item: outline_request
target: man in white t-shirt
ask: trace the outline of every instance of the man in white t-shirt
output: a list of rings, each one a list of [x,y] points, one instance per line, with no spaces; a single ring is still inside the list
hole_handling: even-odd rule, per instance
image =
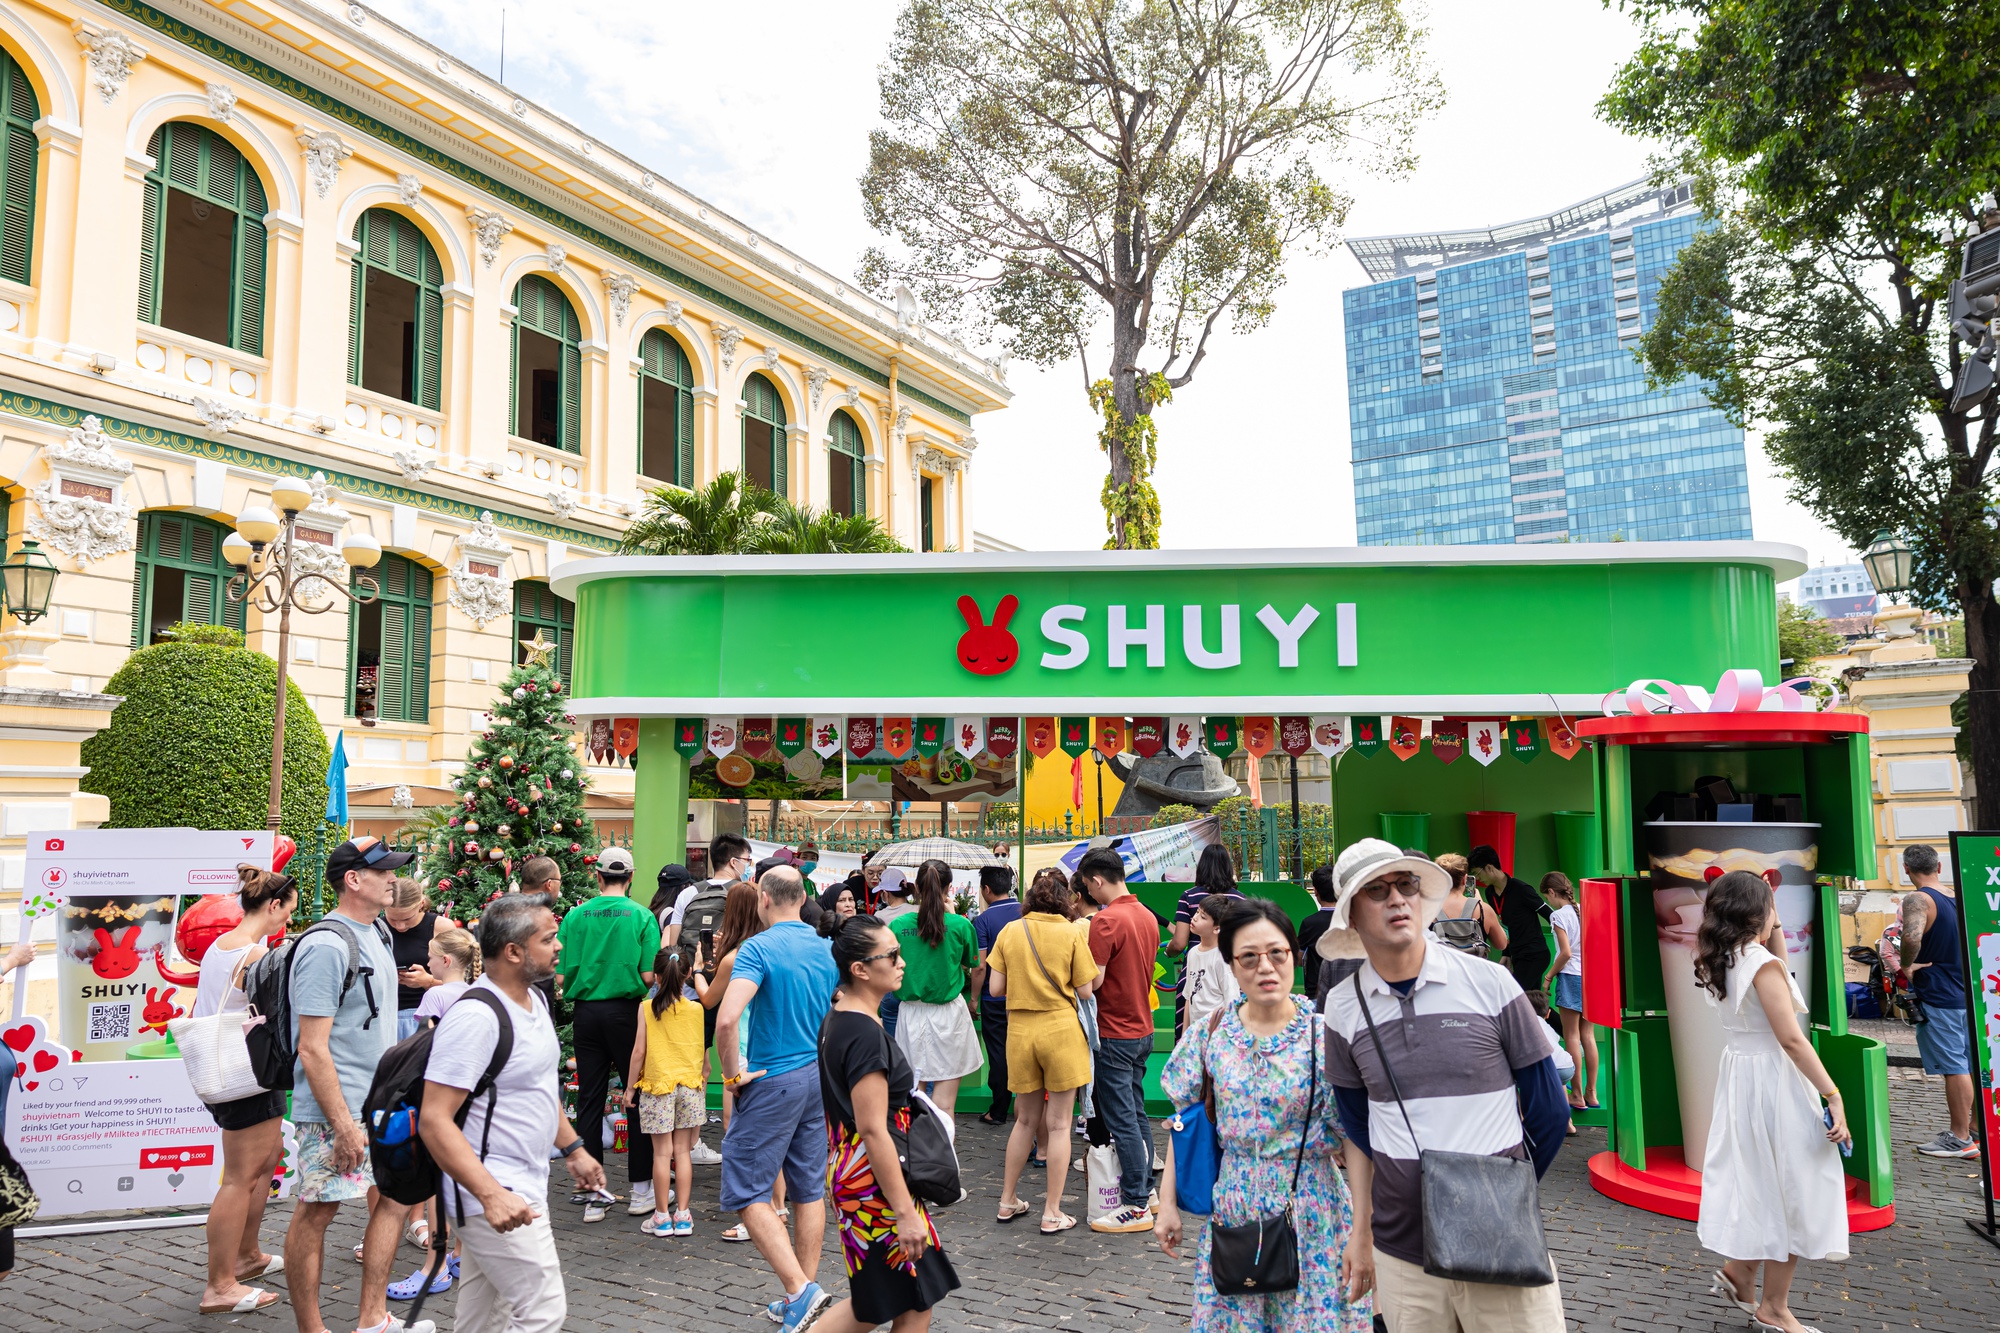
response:
[[[454,1122],[456,1113],[488,1068],[499,1038],[499,1018],[487,1004],[461,996],[440,1020],[427,1067],[422,1138],[447,1178],[440,1198],[448,1218],[459,1225],[463,1252],[455,1325],[459,1333],[555,1333],[566,1318],[566,1296],[548,1214],[549,1146],[558,1148],[578,1189],[602,1190],[605,1175],[561,1110],[557,1069],[561,1048],[549,1011],[534,985],[554,975],[558,953],[557,922],[546,895],[510,894],[486,906],[478,925],[485,973],[475,987],[498,993],[510,1016],[512,1050],[489,1093],[474,1096],[462,1131]]]

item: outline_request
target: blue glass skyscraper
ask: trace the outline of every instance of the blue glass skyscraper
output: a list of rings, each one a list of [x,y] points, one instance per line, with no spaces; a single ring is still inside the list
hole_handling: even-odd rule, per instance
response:
[[[1349,247],[1374,281],[1343,294],[1358,542],[1362,545],[1745,539],[1752,535],[1743,434],[1709,403],[1698,380],[1650,390],[1632,349],[1653,316],[1658,282],[1701,225],[1685,184],[1663,188],[1639,181],[1544,217],[1479,230],[1350,240]]]

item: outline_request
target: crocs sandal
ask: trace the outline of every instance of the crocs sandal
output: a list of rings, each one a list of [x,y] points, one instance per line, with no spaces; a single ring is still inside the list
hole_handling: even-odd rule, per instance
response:
[[[1059,1220],[1052,1226],[1050,1219],[1044,1216],[1040,1229],[1042,1235],[1054,1235],[1073,1228],[1077,1225],[1077,1219],[1066,1214],[1059,1214]]]
[[[277,1303],[281,1297],[277,1292],[252,1287],[242,1298],[230,1305],[205,1304],[199,1305],[199,1312],[204,1315],[227,1314],[240,1314],[260,1311]]]

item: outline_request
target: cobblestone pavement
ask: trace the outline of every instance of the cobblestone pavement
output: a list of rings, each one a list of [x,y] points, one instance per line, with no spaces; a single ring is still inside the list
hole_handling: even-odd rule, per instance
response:
[[[940,1333],[1185,1328],[1192,1263],[1168,1261],[1142,1236],[1099,1236],[1082,1227],[1054,1239],[1038,1235],[1032,1214],[1003,1229],[990,1220],[999,1189],[1000,1131],[969,1121],[961,1139],[973,1197],[941,1218],[942,1237],[965,1286],[943,1305],[932,1327]],[[1918,1159],[1906,1146],[1934,1135],[1943,1114],[1942,1083],[1896,1068],[1889,1075],[1896,1142],[1905,1148],[1897,1170],[1898,1223],[1888,1230],[1856,1236],[1848,1263],[1805,1265],[1793,1304],[1803,1319],[1827,1333],[1907,1328],[1963,1333],[2000,1328],[2000,1253],[1965,1228],[1978,1199],[1973,1163]],[[1692,1225],[1614,1204],[1589,1189],[1584,1163],[1604,1145],[1601,1131],[1586,1130],[1571,1141],[1543,1186],[1547,1234],[1558,1259],[1572,1329],[1734,1331],[1745,1324],[1705,1291],[1714,1259],[1700,1252]],[[697,1236],[691,1241],[652,1241],[621,1210],[599,1226],[582,1226],[579,1210],[556,1203],[558,1241],[569,1288],[571,1329],[663,1332],[767,1329],[761,1306],[778,1293],[751,1246],[719,1242],[710,1171],[698,1173]],[[294,1333],[289,1309],[229,1319],[194,1313],[203,1267],[202,1232],[186,1229],[20,1240],[18,1269],[0,1292],[0,1329],[176,1333],[238,1325],[255,1333]],[[360,1236],[361,1211],[349,1207],[330,1231],[325,1306],[337,1331],[351,1329],[360,1271],[345,1255]],[[840,1291],[838,1241],[830,1229],[821,1273],[830,1290]],[[267,1248],[276,1249],[290,1206],[280,1205],[266,1222]],[[448,1333],[454,1297],[446,1295],[426,1308]],[[418,1252],[405,1246],[397,1275],[410,1271]]]

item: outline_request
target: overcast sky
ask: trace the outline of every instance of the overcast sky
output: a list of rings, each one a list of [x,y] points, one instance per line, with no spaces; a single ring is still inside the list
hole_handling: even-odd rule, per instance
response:
[[[877,111],[875,74],[893,29],[897,0],[845,0],[841,5],[768,0],[746,9],[609,0],[505,0],[507,84],[830,270],[846,274],[875,235],[863,224],[857,185]],[[1644,174],[1647,145],[1621,136],[1595,118],[1594,105],[1635,39],[1627,19],[1595,0],[1542,0],[1532,7],[1431,0],[1428,47],[1448,89],[1448,106],[1419,132],[1419,167],[1405,179],[1344,181],[1356,201],[1346,231],[1353,235],[1474,226],[1538,215]],[[1272,323],[1257,334],[1214,342],[1197,378],[1159,413],[1160,459],[1156,473],[1167,547],[1347,545],[1354,535],[1339,292],[1364,281],[1360,267],[1345,252],[1293,265]],[[1076,366],[1046,371],[1015,365],[1011,408],[979,418],[975,526],[1028,548],[1096,548],[1103,542],[1102,458]],[[500,73],[500,30],[494,0],[372,0],[379,11],[489,73]],[[1813,563],[1849,558],[1838,538],[1792,506],[1753,438],[1749,456],[1755,536],[1804,546]]]

